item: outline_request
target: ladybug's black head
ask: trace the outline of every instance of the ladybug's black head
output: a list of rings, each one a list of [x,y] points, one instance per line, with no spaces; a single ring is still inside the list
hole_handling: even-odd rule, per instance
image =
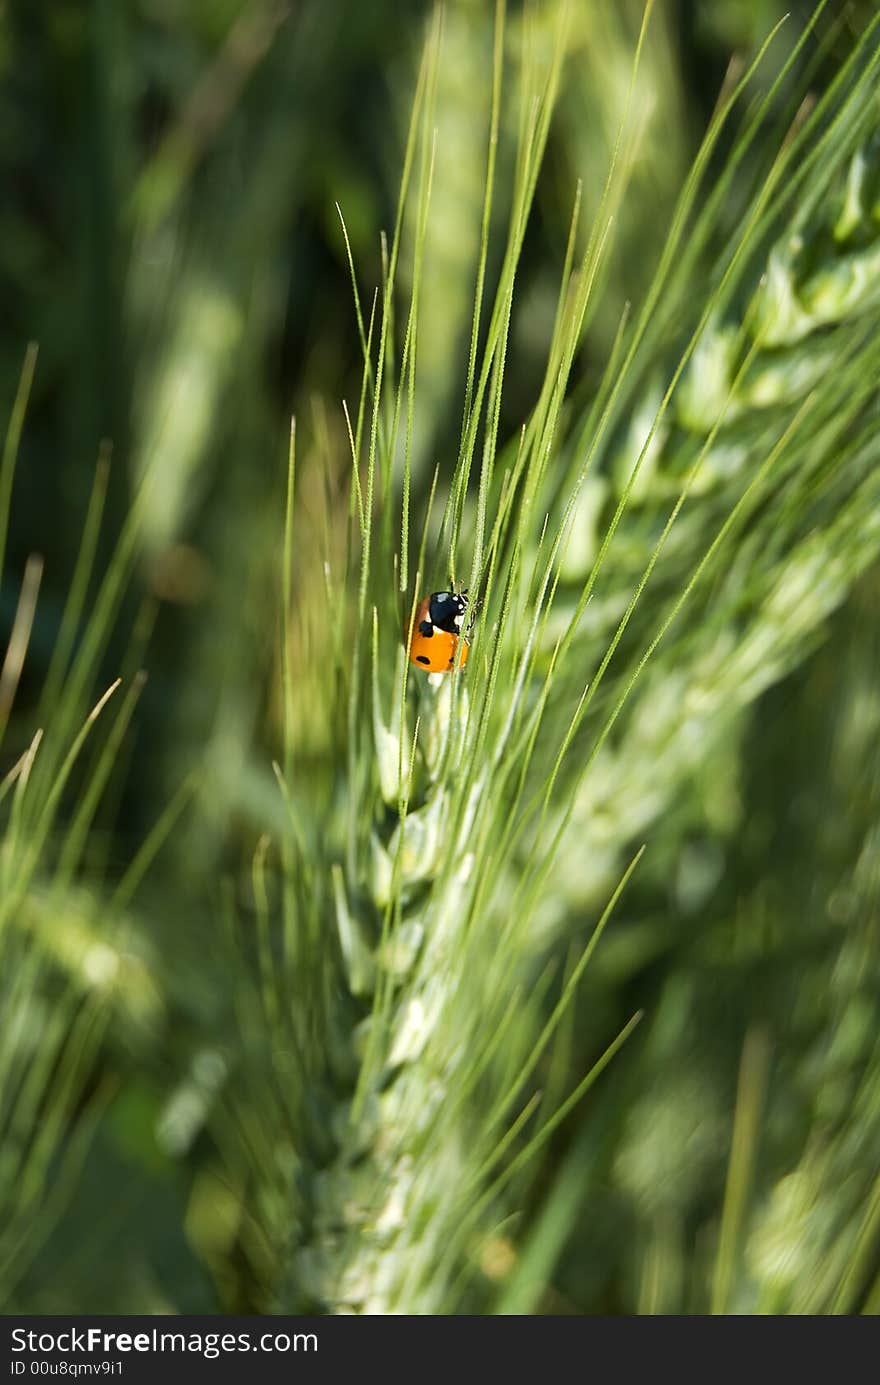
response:
[[[466,591],[459,594],[449,591],[432,593],[430,597],[429,610],[430,620],[434,626],[451,634],[459,634],[463,616],[467,606],[467,595]]]

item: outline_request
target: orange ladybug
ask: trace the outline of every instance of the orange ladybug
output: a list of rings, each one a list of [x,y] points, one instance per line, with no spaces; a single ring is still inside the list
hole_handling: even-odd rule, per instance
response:
[[[455,668],[456,652],[460,638],[463,644],[458,666],[463,667],[468,657],[469,646],[466,637],[461,634],[462,623],[467,606],[467,592],[442,591],[433,593],[423,599],[416,610],[409,650],[409,661],[428,672],[447,672]]]

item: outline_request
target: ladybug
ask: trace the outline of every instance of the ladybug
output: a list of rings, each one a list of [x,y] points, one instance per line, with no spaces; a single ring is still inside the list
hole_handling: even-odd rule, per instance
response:
[[[466,592],[439,591],[425,597],[416,610],[409,650],[409,661],[428,672],[447,672],[455,666],[457,646],[461,638],[462,644],[460,667],[464,666],[468,656],[469,642],[461,633],[462,622],[468,604]]]

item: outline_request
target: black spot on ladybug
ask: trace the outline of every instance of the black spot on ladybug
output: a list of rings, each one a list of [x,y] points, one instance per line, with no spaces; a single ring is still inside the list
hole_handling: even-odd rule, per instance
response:
[[[430,665],[430,659],[426,656],[422,655],[418,655],[417,660],[418,662],[426,665]]]
[[[434,633],[434,628],[432,623],[427,620],[423,620],[419,626],[420,633],[426,638],[432,638]]]

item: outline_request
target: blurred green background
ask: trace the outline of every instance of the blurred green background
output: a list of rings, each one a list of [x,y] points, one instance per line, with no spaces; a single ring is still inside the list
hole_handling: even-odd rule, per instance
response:
[[[300,442],[299,503],[308,528],[332,533],[349,500],[343,399],[357,400],[361,363],[339,203],[366,303],[381,274],[380,232],[393,230],[406,131],[428,11],[422,3],[221,0],[9,0],[0,9],[0,400],[8,415],[28,341],[40,352],[20,451],[0,607],[10,629],[27,556],[42,554],[44,571],[31,645],[0,768],[3,774],[26,749],[75,563],[99,454],[111,456],[97,570],[108,562],[142,476],[152,468],[132,571],[96,685],[141,662],[149,675],[81,874],[63,908],[42,921],[64,968],[64,931],[91,927],[84,892],[117,879],[194,766],[203,774],[198,806],[170,836],[137,896],[125,967],[81,1100],[96,1122],[76,1187],[12,1288],[6,1312],[260,1312],[271,1299],[273,1267],[218,1171],[223,1141],[208,1116],[225,1076],[237,980],[216,882],[237,869],[275,812],[270,757],[280,753],[276,651],[280,538],[289,417],[297,414]],[[582,1117],[576,1113],[557,1134],[534,1203],[513,1240],[500,1236],[482,1271],[508,1312],[682,1311],[699,1299],[724,1190],[738,1080],[763,1110],[758,1248],[770,1311],[817,1311],[823,1282],[856,1254],[836,1232],[869,1197],[880,1149],[878,1074],[878,572],[867,574],[799,667],[765,695],[651,833],[652,850],[577,1006],[571,1050],[590,1053],[610,1014],[643,1008],[649,1016]],[[785,11],[802,24],[813,7],[766,0],[658,4],[641,87],[647,134],[616,234],[608,284],[578,364],[576,388],[587,394],[612,345],[620,303],[645,295],[665,222],[734,56],[753,49]],[[415,499],[424,498],[436,460],[455,452],[483,194],[484,147],[494,6],[455,0],[446,7],[437,164],[420,335],[421,382],[414,451]],[[597,203],[641,18],[636,3],[574,5],[570,53],[521,266],[501,437],[514,433],[540,379],[575,184],[581,178],[587,219]],[[869,4],[829,8],[813,79],[818,90],[871,11]],[[320,691],[320,635],[303,622],[296,677]],[[313,721],[298,728],[304,754],[319,761],[333,739],[317,694]],[[297,602],[309,603],[309,548],[305,530],[297,552]],[[704,808],[721,777],[728,809],[714,820]]]

